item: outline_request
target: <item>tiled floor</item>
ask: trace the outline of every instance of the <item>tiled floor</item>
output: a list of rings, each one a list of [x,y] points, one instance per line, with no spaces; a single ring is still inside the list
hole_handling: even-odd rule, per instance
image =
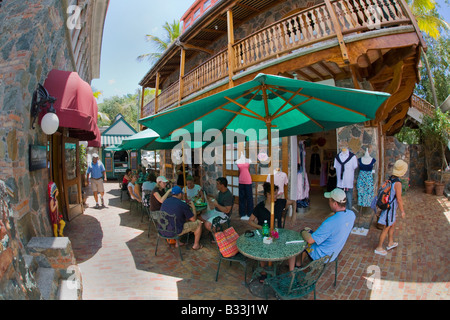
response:
[[[83,299],[224,299],[235,299],[258,300],[243,284],[243,267],[237,264],[222,263],[218,282],[214,282],[218,262],[216,245],[210,244],[208,235],[201,238],[204,248],[198,251],[181,248],[184,260],[180,261],[177,250],[170,249],[165,243],[160,243],[157,257],[154,253],[156,241],[153,227],[148,238],[148,222],[146,218],[141,222],[141,214],[135,209],[130,213],[128,201],[120,202],[118,182],[109,182],[105,184],[106,190],[107,208],[93,209],[94,201],[92,195],[88,199],[89,208],[83,214],[66,225],[65,234],[69,237],[82,273],[83,285]],[[407,218],[398,220],[395,237],[399,245],[384,257],[373,254],[380,232],[373,223],[367,236],[351,234],[340,256],[337,287],[333,287],[334,277],[334,265],[325,271],[317,286],[317,300],[362,300],[385,299],[391,300],[442,299],[448,300],[450,296],[449,248],[450,228],[450,203],[446,198],[426,194],[420,189],[409,191],[405,198]],[[311,211],[300,215],[292,228],[298,230],[306,226],[317,228],[329,213],[320,196],[312,197]],[[232,224],[240,234],[249,227],[237,218],[238,214],[234,212]],[[303,299],[314,299],[312,293]],[[282,271],[288,268],[283,266]]]

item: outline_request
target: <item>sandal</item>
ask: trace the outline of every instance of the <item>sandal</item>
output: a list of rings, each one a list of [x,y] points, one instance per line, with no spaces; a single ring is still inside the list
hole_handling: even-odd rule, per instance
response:
[[[196,248],[192,247],[192,250],[199,250],[203,248],[203,245],[200,244],[198,248]]]
[[[386,250],[390,250],[398,246],[398,244],[399,243],[395,242],[390,246],[388,246],[387,245]]]
[[[382,256],[386,256],[387,255],[387,251],[385,250],[376,250],[375,248],[374,253]]]

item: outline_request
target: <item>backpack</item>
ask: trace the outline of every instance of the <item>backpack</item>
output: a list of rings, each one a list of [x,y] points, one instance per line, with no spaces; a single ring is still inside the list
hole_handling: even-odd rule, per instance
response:
[[[390,209],[392,202],[395,200],[396,196],[391,200],[393,201],[389,201],[391,195],[391,191],[395,182],[400,182],[400,179],[397,178],[393,179],[389,178],[389,179],[385,181],[383,185],[378,189],[376,201],[376,207],[377,207],[383,211],[386,210]]]

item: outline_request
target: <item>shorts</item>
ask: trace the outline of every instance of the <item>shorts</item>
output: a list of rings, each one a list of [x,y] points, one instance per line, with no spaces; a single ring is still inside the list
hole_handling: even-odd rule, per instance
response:
[[[100,193],[104,192],[103,181],[103,179],[102,178],[98,179],[95,179],[91,178],[90,181],[91,181],[92,191],[95,192],[100,192]]]
[[[187,233],[191,232],[195,232],[201,223],[199,220],[195,220],[197,221],[188,221],[184,223],[182,232],[178,234],[180,236]]]
[[[219,216],[224,219],[227,219],[227,215],[225,213],[215,210],[210,210],[200,216],[202,217],[202,219],[211,223],[215,217]]]

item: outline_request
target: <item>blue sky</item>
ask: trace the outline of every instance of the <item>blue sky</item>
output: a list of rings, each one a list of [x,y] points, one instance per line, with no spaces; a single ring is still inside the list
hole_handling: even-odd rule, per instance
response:
[[[170,22],[181,17],[195,0],[165,0],[161,1],[153,0],[110,0],[104,28],[101,57],[100,78],[92,80],[92,87],[103,92],[98,102],[102,102],[104,98],[108,98],[116,95],[120,96],[130,93],[134,93],[139,87],[139,82],[151,67],[148,61],[139,62],[136,60],[137,56],[153,51],[150,44],[145,41],[145,35],[150,34],[162,37],[163,31],[161,27],[166,21]],[[441,5],[440,12],[450,24],[450,7],[441,0],[436,1]]]
[[[178,20],[187,11],[194,1],[190,0],[165,0],[161,1],[151,0],[110,0],[109,6],[105,22],[102,44],[100,78],[92,81],[92,87],[103,92],[98,102],[115,95],[121,96],[130,93],[135,93],[140,81],[150,69],[149,61],[138,62],[136,59],[139,55],[153,51],[149,43],[145,41],[145,35],[150,34],[158,36],[163,36],[162,26],[166,21],[171,23],[174,19]]]

